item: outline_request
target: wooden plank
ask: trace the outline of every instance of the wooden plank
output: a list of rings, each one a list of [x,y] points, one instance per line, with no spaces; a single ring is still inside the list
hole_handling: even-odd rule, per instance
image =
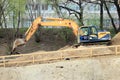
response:
[[[35,59],[33,54],[32,56],[33,58],[33,65],[35,61],[34,62]]]
[[[119,56],[120,52],[117,52],[117,56],[118,54]]]
[[[94,56],[93,55],[93,49],[91,47],[90,52],[90,57]]]
[[[115,55],[117,55],[117,46],[115,46]]]
[[[26,61],[18,61],[8,62],[5,64],[14,64],[25,63],[31,62],[32,64],[33,60],[28,60]]]
[[[2,66],[6,67],[6,64],[5,57],[3,57],[3,63],[4,65]]]

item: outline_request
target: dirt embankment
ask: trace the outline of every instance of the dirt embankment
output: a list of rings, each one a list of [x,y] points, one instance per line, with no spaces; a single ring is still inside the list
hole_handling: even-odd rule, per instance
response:
[[[111,41],[112,45],[120,45],[120,32],[118,33],[113,37]]]
[[[75,39],[75,38],[74,34],[73,34],[71,29],[63,28],[42,28],[40,29],[39,29],[33,37],[29,40],[25,46],[21,46],[16,49],[16,52],[25,53],[29,53],[39,51],[55,51],[60,49],[64,49],[70,47],[73,43],[74,45]],[[10,50],[6,45],[8,45],[6,42],[6,37],[1,34],[1,36],[2,36],[0,40],[1,44],[0,45],[0,49],[1,53],[0,54],[8,54]],[[13,37],[12,40],[9,41],[13,42]],[[10,35],[13,36],[13,35],[14,34]],[[5,46],[5,47],[3,46],[4,44]]]
[[[51,28],[53,29],[49,28],[50,29],[46,28],[40,28],[35,35],[35,36],[32,37],[25,46],[22,46],[16,49],[18,50],[15,51],[22,53],[29,53],[39,51],[55,51],[60,49],[63,48],[70,46],[75,42],[75,37],[73,33],[72,34],[72,30],[64,28]]]

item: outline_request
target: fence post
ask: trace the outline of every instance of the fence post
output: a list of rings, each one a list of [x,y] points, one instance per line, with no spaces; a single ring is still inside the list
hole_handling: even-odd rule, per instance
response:
[[[35,59],[33,54],[32,56],[32,60],[33,59],[32,63],[34,64],[35,63]]]
[[[62,51],[61,54],[61,61],[63,57],[62,56]]]
[[[93,55],[93,50],[94,49],[90,48],[90,57],[94,56]]]
[[[6,67],[5,58],[4,56],[3,58],[3,63],[4,69]]]
[[[115,46],[115,53],[117,56],[117,46]]]

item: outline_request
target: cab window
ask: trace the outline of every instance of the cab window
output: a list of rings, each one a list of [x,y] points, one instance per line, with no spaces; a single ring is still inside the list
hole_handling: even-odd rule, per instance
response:
[[[81,27],[82,35],[88,35],[88,27],[83,27],[82,29]]]
[[[95,27],[91,27],[90,33],[91,32],[90,34],[97,34],[97,31]]]

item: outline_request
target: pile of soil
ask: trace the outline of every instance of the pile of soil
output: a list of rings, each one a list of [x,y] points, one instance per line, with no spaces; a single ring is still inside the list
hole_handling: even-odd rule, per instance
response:
[[[120,32],[118,33],[112,38],[111,43],[113,45],[120,45]]]
[[[15,52],[22,53],[20,54],[26,53],[30,53],[38,51],[43,51],[41,52],[46,51],[54,51],[62,49],[65,49],[69,47],[75,43],[76,38],[73,33],[71,29],[67,28],[42,28],[38,29],[38,30],[27,43],[25,46],[21,46],[17,48]],[[5,44],[7,45],[7,43],[3,41],[6,41],[6,38],[4,37],[3,36],[1,40],[0,38],[0,42],[2,42],[0,49],[0,50],[4,49],[2,48],[2,44]],[[10,53],[5,51],[1,53],[0,54],[8,54]],[[14,41],[12,37],[10,41],[11,42],[13,42]],[[11,36],[13,36],[12,34]]]
[[[38,29],[32,38],[27,42],[25,46],[21,46],[16,49],[16,52],[23,53],[29,53],[39,51],[55,51],[61,49],[66,48],[66,46],[68,47],[74,44],[76,39],[76,38],[73,33],[71,29],[67,28],[69,29],[65,28],[42,28]],[[13,38],[15,32],[14,31],[13,29],[8,29],[7,32],[7,34],[4,29],[0,29],[0,53],[1,51],[0,55],[5,55],[10,54],[10,52],[12,48],[12,44],[14,40],[14,36]],[[20,33],[20,35],[24,35],[24,34],[26,30],[24,30],[24,31]]]

